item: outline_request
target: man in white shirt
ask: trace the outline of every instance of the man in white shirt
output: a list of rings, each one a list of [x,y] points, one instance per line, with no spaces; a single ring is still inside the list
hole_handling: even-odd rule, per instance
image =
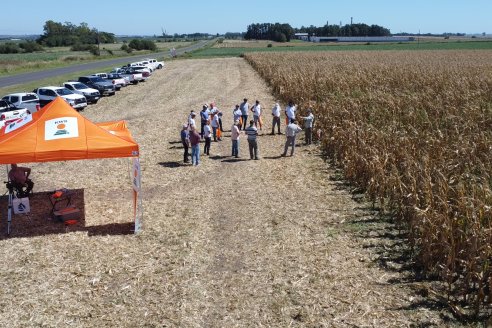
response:
[[[294,119],[295,121],[296,108],[295,104],[291,101],[290,102],[289,100],[288,105],[285,110],[285,112],[287,119],[287,124],[291,123]]]
[[[255,127],[258,128],[258,123],[260,127],[260,131],[262,129],[262,125],[260,121],[261,109],[260,101],[258,100],[256,100],[255,105],[252,106],[251,109],[253,113],[254,123]]]
[[[280,127],[280,116],[281,108],[278,102],[276,102],[272,109],[272,120],[273,118],[272,125],[272,130],[271,135],[274,135],[275,126],[277,125],[278,129],[278,134],[281,134]]]
[[[196,115],[194,111],[191,111],[191,112],[188,119],[188,127],[190,131],[192,127],[196,129],[196,123],[195,119]]]
[[[297,125],[295,120],[292,121],[287,125],[286,130],[286,135],[287,139],[284,148],[284,152],[280,156],[285,157],[287,153],[289,145],[290,146],[292,146],[291,151],[291,156],[293,156],[294,155],[296,134],[303,130]]]

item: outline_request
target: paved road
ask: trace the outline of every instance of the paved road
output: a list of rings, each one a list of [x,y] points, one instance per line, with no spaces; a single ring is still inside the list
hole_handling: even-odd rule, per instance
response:
[[[169,58],[169,52],[159,52],[150,54],[119,58],[115,59],[98,61],[89,63],[81,64],[65,67],[56,68],[42,71],[26,73],[3,77],[0,78],[0,87],[4,87],[13,85],[26,83],[37,80],[40,80],[56,76],[73,73],[85,70],[96,69],[109,66],[118,66],[132,62],[138,61],[145,58],[154,57],[162,57]],[[202,40],[197,43],[187,47],[176,49],[178,55],[204,47],[207,43],[212,41],[206,40]]]

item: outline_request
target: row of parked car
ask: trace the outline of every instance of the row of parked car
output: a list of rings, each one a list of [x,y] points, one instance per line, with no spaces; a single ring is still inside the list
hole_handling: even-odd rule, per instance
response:
[[[141,62],[131,63],[120,68],[116,68],[108,73],[97,73],[86,76],[81,76],[76,80],[72,80],[65,82],[60,86],[49,86],[36,88],[31,92],[26,92],[14,93],[3,96],[0,100],[0,128],[14,121],[37,111],[59,96],[63,98],[76,110],[82,110],[90,104],[95,104],[103,96],[112,96],[118,91],[130,84],[136,84],[146,81],[151,75],[154,70],[163,68],[165,64],[154,59],[148,59]]]

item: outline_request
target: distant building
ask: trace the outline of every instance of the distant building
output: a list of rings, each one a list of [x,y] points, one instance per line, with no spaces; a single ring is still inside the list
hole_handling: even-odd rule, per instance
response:
[[[414,37],[393,36],[383,37],[323,37],[311,36],[310,41],[318,43],[325,42],[408,42],[416,40]]]
[[[294,37],[297,39],[305,41],[309,41],[309,34],[307,33],[295,33]]]

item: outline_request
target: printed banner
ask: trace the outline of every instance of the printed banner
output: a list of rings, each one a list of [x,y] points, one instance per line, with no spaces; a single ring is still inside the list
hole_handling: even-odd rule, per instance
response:
[[[78,127],[78,119],[75,117],[62,117],[60,118],[53,119],[45,122],[45,140],[55,140],[60,139],[75,138],[79,136]]]
[[[133,210],[135,228],[134,229],[134,233],[137,234],[142,231],[143,217],[143,208],[141,196],[141,169],[138,156],[137,158],[132,158],[132,176],[133,198],[134,212]]]
[[[8,124],[5,129],[5,134],[9,133],[18,129],[23,126],[32,121],[32,116],[31,114],[24,117],[17,119],[14,121]]]

